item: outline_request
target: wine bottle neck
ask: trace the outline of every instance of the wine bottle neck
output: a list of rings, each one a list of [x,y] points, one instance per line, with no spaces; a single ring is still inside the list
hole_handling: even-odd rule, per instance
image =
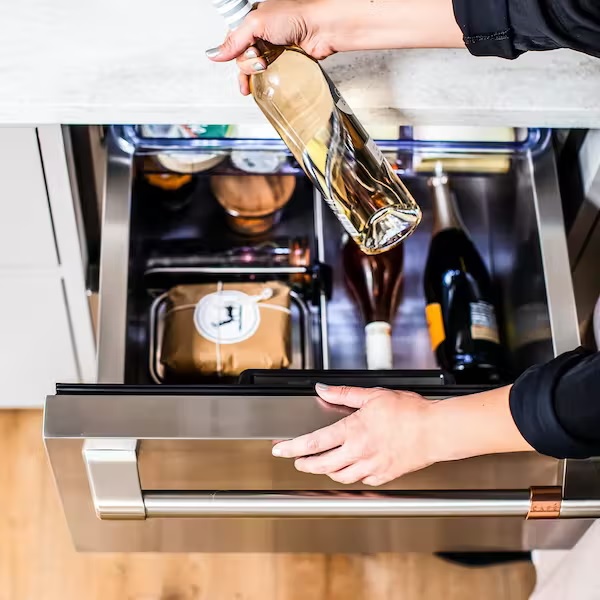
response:
[[[453,195],[449,185],[448,178],[445,174],[439,174],[429,179],[429,186],[432,191],[432,195],[434,215],[433,235],[445,230],[454,228],[459,229],[464,229],[456,207]]]

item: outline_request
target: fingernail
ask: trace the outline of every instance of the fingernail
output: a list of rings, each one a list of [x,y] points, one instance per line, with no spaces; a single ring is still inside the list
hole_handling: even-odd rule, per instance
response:
[[[245,53],[245,57],[249,59],[253,58],[257,58],[258,56],[257,52],[252,48],[249,48]]]
[[[282,453],[278,446],[274,446],[272,450],[272,455],[275,457],[281,457],[282,455]]]
[[[327,392],[330,388],[330,386],[326,384],[322,383],[317,383],[315,387],[316,391],[319,392]]]
[[[221,52],[221,48],[219,45],[218,47],[212,48],[205,51],[207,57],[210,58],[214,58],[218,56]]]
[[[265,70],[265,66],[260,62],[255,62],[252,67],[254,71],[259,72],[263,71]]]

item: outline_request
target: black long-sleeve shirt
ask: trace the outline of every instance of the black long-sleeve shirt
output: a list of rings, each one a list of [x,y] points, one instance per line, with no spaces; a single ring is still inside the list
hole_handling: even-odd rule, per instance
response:
[[[569,48],[600,57],[600,0],[453,0],[456,20],[464,35],[465,44],[471,53],[477,56],[497,56],[510,59],[516,58],[524,52],[532,50],[548,50],[560,48]]]
[[[515,423],[526,440],[540,453],[560,458],[584,458],[600,455],[600,353],[594,354],[581,349],[559,356],[548,364],[533,367],[520,377],[511,390],[510,407]],[[600,0],[453,0],[455,17],[464,35],[465,44],[471,53],[477,56],[497,56],[510,59],[516,58],[524,52],[568,48],[600,57]]]
[[[526,440],[540,453],[559,458],[586,458],[600,455],[600,353],[593,353],[581,348],[560,356],[548,363],[530,368],[515,382],[510,395],[510,406],[512,415],[519,430]]]

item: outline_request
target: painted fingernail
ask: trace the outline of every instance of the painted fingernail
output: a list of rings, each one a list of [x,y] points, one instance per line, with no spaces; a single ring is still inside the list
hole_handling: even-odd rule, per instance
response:
[[[329,390],[330,388],[330,386],[326,384],[322,383],[317,383],[315,387],[317,392],[325,392]]]
[[[245,53],[245,57],[249,59],[258,57],[258,53],[253,48],[249,48]]]
[[[272,455],[276,457],[281,457],[282,455],[282,453],[278,446],[274,446],[272,450]]]
[[[221,52],[221,48],[219,45],[218,47],[212,48],[205,51],[207,57],[210,58],[214,58],[218,56]]]
[[[252,67],[254,71],[259,72],[263,71],[265,70],[265,66],[260,62],[255,62]]]

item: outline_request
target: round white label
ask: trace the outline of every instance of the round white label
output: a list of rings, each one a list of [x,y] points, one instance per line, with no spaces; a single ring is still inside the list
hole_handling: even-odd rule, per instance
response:
[[[242,292],[233,290],[224,290],[206,296],[199,301],[194,312],[194,324],[199,334],[211,342],[221,344],[232,344],[241,342],[250,338],[256,333],[260,323],[260,312],[256,299]]]

